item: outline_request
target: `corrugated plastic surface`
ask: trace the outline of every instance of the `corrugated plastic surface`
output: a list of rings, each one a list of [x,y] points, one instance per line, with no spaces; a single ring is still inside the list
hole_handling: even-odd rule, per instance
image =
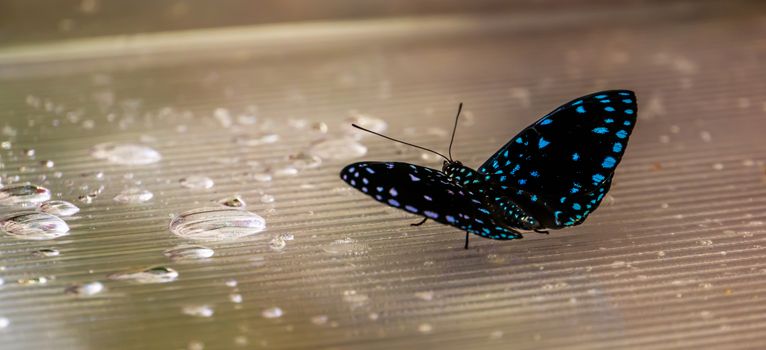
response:
[[[0,315],[11,323],[0,331],[2,349],[364,348],[503,349],[571,348],[580,349],[649,348],[754,349],[766,347],[766,246],[766,176],[764,172],[766,119],[766,21],[761,8],[656,7],[646,9],[546,16],[451,17],[226,29],[115,40],[97,39],[56,46],[10,49],[0,52],[0,142],[2,184],[28,182],[50,188],[54,198],[73,202],[82,210],[69,220],[70,236],[33,242],[1,236]],[[454,110],[461,100],[466,106],[453,154],[474,167],[525,126],[569,99],[608,87],[634,89],[639,99],[639,121],[606,203],[580,227],[500,243],[473,237],[470,250],[463,250],[463,232],[437,224],[409,227],[417,218],[383,206],[348,188],[337,176],[344,164],[361,159],[407,161],[440,168],[420,152],[367,135],[360,139],[368,154],[354,159],[323,159],[320,166],[291,173],[295,156],[322,141],[342,138],[351,119],[362,115],[387,122],[386,133],[445,151]],[[247,209],[266,218],[267,230],[251,237],[223,242],[196,242],[173,235],[168,228],[172,216],[238,194],[248,203]],[[91,157],[91,147],[103,142],[141,144],[159,151],[163,160],[148,165],[122,165]],[[169,267],[179,272],[177,280],[157,285],[107,279],[111,273],[152,266]],[[162,251],[180,244],[202,244],[216,251],[212,258],[173,262]],[[121,204],[112,198],[130,186],[150,190],[155,196],[144,204]],[[100,280],[107,290],[89,297],[64,292],[69,285]],[[216,184],[210,189],[186,189],[178,181],[192,175],[209,176]],[[59,256],[32,255],[41,248],[57,248]],[[282,234],[293,234],[283,247],[270,241]],[[27,280],[43,276],[48,283],[32,284]],[[89,204],[77,198],[97,193]]]

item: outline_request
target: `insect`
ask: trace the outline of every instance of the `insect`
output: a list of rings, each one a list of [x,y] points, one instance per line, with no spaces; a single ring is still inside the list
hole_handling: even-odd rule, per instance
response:
[[[548,233],[547,229],[558,229],[579,225],[596,209],[610,188],[615,171],[624,153],[637,116],[637,104],[635,94],[627,90],[611,90],[591,94],[571,101],[557,108],[520,132],[475,170],[452,158],[451,151],[462,103],[456,116],[447,157],[432,150],[376,133],[358,126],[354,126],[382,137],[434,153],[445,159],[441,171],[402,162],[360,162],[351,164],[342,169],[340,177],[356,189],[387,205],[422,216],[424,220],[411,225],[418,226],[430,219],[466,231],[465,246],[467,250],[469,233],[492,239],[503,240],[523,238],[521,231]]]

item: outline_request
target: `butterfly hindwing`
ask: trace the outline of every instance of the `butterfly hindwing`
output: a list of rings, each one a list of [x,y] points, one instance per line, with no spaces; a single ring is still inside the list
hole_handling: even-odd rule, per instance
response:
[[[391,162],[360,162],[346,166],[341,172],[341,178],[353,187],[387,205],[451,226],[492,239],[509,239],[522,238],[517,232],[501,224],[494,218],[491,210],[483,201],[483,197],[469,191],[454,183],[443,173],[436,170],[407,163]]]
[[[627,90],[611,90],[592,94],[568,102],[529,126],[514,137],[480,167],[478,171],[491,177],[494,182],[504,187],[502,195],[521,201],[534,195],[535,202],[529,205],[534,217],[541,221],[550,223],[549,227],[554,228],[578,224],[597,207],[610,185],[611,178],[625,151],[628,139],[636,122],[637,108],[635,93]]]

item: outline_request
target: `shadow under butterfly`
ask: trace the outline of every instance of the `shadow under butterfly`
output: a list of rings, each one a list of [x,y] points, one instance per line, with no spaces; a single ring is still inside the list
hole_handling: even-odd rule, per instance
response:
[[[526,128],[509,141],[475,171],[452,159],[451,151],[462,103],[456,116],[447,157],[435,151],[385,136],[355,125],[355,127],[382,137],[434,153],[445,159],[441,171],[402,162],[360,162],[351,164],[342,169],[340,177],[356,189],[387,205],[424,217],[422,221],[411,225],[418,226],[430,219],[466,231],[465,249],[468,249],[468,232],[490,239],[505,240],[524,238],[520,230],[548,233],[547,229],[559,229],[580,224],[596,209],[610,188],[614,172],[626,149],[628,140],[637,119],[637,104],[634,92],[627,90],[610,90],[587,95],[564,104]]]

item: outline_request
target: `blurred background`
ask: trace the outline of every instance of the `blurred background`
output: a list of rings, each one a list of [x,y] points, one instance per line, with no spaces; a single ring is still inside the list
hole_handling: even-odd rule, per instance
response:
[[[529,1],[238,1],[0,0],[0,348],[5,349],[454,349],[754,349],[766,347],[766,281],[766,141],[766,5],[761,1]],[[474,168],[520,130],[566,101],[604,88],[636,90],[639,120],[608,197],[584,225],[506,243],[473,237],[470,250],[463,250],[463,232],[436,223],[410,227],[418,218],[375,202],[342,183],[337,174],[345,164],[362,160],[403,161],[440,169],[442,161],[429,154],[353,130],[351,122],[440,151],[446,150],[457,103],[465,103],[452,154]]]

